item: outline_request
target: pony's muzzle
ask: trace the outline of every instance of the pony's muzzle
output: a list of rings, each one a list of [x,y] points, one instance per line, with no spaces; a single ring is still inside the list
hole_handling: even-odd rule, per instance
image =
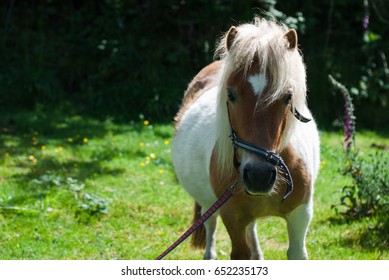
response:
[[[244,165],[242,174],[242,178],[245,185],[245,191],[250,195],[265,195],[271,192],[275,183],[277,174],[276,166],[270,163],[261,161],[257,161],[255,162],[249,162]]]

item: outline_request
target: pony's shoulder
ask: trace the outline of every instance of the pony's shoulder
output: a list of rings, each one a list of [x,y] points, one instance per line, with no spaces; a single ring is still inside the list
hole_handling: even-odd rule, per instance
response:
[[[175,119],[176,125],[180,120],[187,107],[195,101],[200,96],[209,89],[218,85],[220,81],[219,81],[221,66],[221,61],[215,61],[202,69],[192,80],[189,84],[184,94],[181,107]]]
[[[217,77],[219,72],[221,68],[221,61],[215,61],[202,69],[193,79],[188,86],[187,90],[185,92],[183,100],[183,104],[187,103],[187,102],[197,98],[199,95],[208,89],[217,85],[218,81]]]

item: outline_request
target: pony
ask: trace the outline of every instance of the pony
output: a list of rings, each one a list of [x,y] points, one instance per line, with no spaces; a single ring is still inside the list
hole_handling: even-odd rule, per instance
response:
[[[314,184],[319,168],[320,145],[317,127],[306,102],[306,71],[302,56],[298,48],[297,32],[278,22],[256,17],[253,22],[231,27],[221,38],[215,54],[219,58],[201,70],[190,83],[184,95],[181,106],[175,118],[175,131],[172,143],[172,155],[175,172],[180,183],[195,201],[194,220],[198,219],[223,193],[226,187],[236,182],[236,192],[230,200],[205,222],[204,226],[192,234],[192,246],[205,248],[204,259],[216,259],[216,227],[220,215],[231,240],[231,259],[264,259],[258,238],[256,225],[257,219],[272,216],[278,216],[286,220],[289,243],[287,259],[307,259],[306,240],[307,230],[313,215],[313,202]]]

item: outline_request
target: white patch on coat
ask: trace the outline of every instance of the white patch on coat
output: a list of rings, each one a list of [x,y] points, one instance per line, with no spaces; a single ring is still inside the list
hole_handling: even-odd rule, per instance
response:
[[[303,161],[309,174],[312,176],[312,185],[317,177],[319,171],[320,161],[320,140],[316,124],[310,111],[306,106],[300,112],[305,116],[313,120],[307,123],[303,123],[299,121],[296,121],[294,127],[289,139],[289,143],[293,146],[296,151],[298,155]]]
[[[289,241],[289,247],[287,253],[288,259],[299,260],[308,259],[308,254],[306,250],[305,240],[308,228],[313,215],[313,211],[312,198],[307,204],[303,204],[297,207],[288,214],[286,218],[287,224],[288,233]]]
[[[251,85],[253,89],[254,94],[257,96],[259,96],[267,85],[267,81],[265,75],[261,74],[254,74],[248,78],[248,81]]]
[[[201,207],[207,209],[216,201],[216,197],[211,186],[210,177],[210,164],[212,151],[216,141],[216,101],[218,88],[214,87],[203,93],[194,103],[190,104],[183,115],[176,132],[172,145],[172,156],[176,174],[180,182],[186,191],[199,203]]]

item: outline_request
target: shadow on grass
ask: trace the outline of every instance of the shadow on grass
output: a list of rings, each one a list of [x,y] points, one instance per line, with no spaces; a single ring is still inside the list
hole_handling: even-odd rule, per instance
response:
[[[365,250],[370,251],[376,250],[381,251],[389,251],[389,217],[375,217],[373,218],[365,218],[370,220],[368,225],[364,226],[363,229],[345,233],[338,241],[340,246],[348,247],[353,248],[351,247],[359,246]],[[362,222],[363,218],[359,218],[354,220],[347,219],[344,217],[332,217],[327,220],[322,222],[323,224],[338,225],[350,225],[350,227],[353,223]]]
[[[31,145],[31,138],[35,136],[37,138],[43,135],[45,139],[56,140],[60,140],[72,138],[74,140],[86,138],[100,138],[110,133],[123,133],[125,128],[116,125],[114,126],[110,120],[102,121],[84,117],[80,115],[68,115],[64,112],[30,112],[5,112],[0,115],[0,124],[1,134],[0,141],[3,141],[6,136],[17,138],[18,142],[20,146],[26,146]]]
[[[67,209],[71,203],[76,213],[82,211],[95,215],[93,211],[104,211],[103,199],[94,194],[89,187],[84,189],[86,180],[98,178],[102,176],[116,176],[126,172],[128,168],[120,166],[109,166],[108,162],[117,157],[146,157],[145,153],[138,149],[132,149],[126,145],[113,145],[109,142],[110,136],[127,133],[129,130],[134,131],[141,130],[142,125],[122,125],[114,124],[112,120],[103,121],[57,111],[49,112],[0,112],[0,161],[5,162],[9,156],[12,166],[6,167],[13,171],[7,177],[7,189],[0,198],[0,202],[6,214],[19,209],[36,209],[38,213],[47,199],[51,203],[59,203],[61,209]],[[90,138],[102,142],[102,145],[83,146],[89,143]],[[60,158],[61,149],[68,151],[64,157]],[[58,153],[53,150],[58,148]],[[47,145],[50,144],[50,152]],[[18,168],[19,172],[15,172]]]

